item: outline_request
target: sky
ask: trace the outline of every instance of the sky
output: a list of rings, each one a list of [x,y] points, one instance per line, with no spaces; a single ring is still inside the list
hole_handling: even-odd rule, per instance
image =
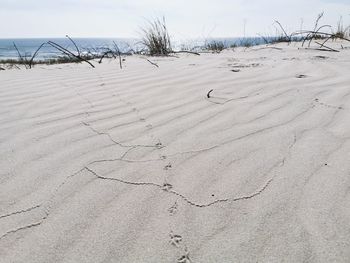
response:
[[[174,0],[168,1],[160,0],[43,0],[0,0],[0,38],[61,37],[68,35],[75,37],[139,37],[141,33],[140,28],[145,25],[147,20],[151,20],[155,18],[164,16],[171,36],[176,39],[183,39],[217,37],[230,37],[257,36],[257,34],[270,35],[275,33],[274,21],[278,20],[291,32],[302,28],[311,28],[318,14],[324,10],[325,14],[320,23],[336,26],[339,16],[343,17],[344,24],[350,25],[350,0]]]

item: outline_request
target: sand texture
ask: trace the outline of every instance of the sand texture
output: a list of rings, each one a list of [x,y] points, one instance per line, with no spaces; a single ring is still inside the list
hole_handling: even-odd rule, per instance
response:
[[[118,61],[106,61],[93,69],[85,64],[73,65],[38,66],[31,70],[4,70],[0,75],[0,262],[92,262],[176,262],[180,263],[227,262],[350,262],[350,49],[343,49],[340,53],[309,50],[298,50],[298,46],[282,44],[279,49],[258,47],[198,56],[183,53],[179,57],[149,58],[157,67],[140,56],[127,57],[122,71]],[[205,96],[212,89],[209,99]]]

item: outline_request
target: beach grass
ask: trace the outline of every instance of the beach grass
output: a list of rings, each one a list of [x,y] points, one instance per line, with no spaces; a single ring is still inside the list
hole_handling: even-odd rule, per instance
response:
[[[212,41],[211,41],[205,45],[205,49],[210,51],[219,53],[220,52],[226,48],[227,47],[223,41],[218,41],[214,40]]]
[[[142,37],[141,42],[145,47],[148,55],[155,56],[165,56],[172,52],[172,46],[166,23],[164,16],[162,19],[158,18],[152,21],[147,21],[147,26],[142,28]]]
[[[53,58],[49,59],[40,60],[36,60],[32,62],[32,66],[39,65],[46,65],[59,64],[76,63],[80,63],[81,61],[75,58],[69,57],[64,56],[64,57]],[[28,61],[27,60],[19,59],[0,59],[0,64],[5,65],[28,65]]]

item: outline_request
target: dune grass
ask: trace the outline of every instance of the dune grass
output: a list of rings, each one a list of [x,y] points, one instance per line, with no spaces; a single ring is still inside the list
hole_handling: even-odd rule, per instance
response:
[[[182,46],[181,51],[174,51],[172,45],[171,39],[167,28],[165,18],[163,17],[152,20],[148,20],[146,25],[142,28],[142,36],[140,44],[143,46],[140,52],[132,49],[125,53],[121,53],[116,43],[114,43],[115,49],[105,48],[102,53],[100,52],[81,49],[68,35],[66,36],[73,44],[76,50],[71,51],[51,41],[41,44],[32,56],[28,57],[22,54],[14,42],[14,47],[18,54],[18,59],[0,59],[0,64],[15,65],[21,65],[29,69],[38,64],[52,64],[75,63],[85,62],[95,67],[90,61],[98,58],[100,64],[104,58],[119,58],[120,69],[122,66],[122,62],[121,55],[140,54],[144,54],[154,56],[167,56],[173,53],[190,53],[198,55],[200,53],[193,52],[191,48]],[[280,22],[276,20],[273,24],[276,28],[276,36],[266,35],[266,36],[258,34],[265,44],[273,44],[282,42],[301,41],[303,46],[308,41],[308,48],[313,40],[323,51],[337,51],[324,45],[327,41],[338,39],[350,42],[350,26],[344,26],[342,16],[338,21],[336,27],[329,25],[320,25],[320,21],[324,15],[323,11],[316,18],[313,28],[309,30],[303,30],[301,26],[299,31],[288,33]],[[204,45],[195,47],[202,51],[210,51],[215,53],[219,53],[228,47],[233,48],[240,46],[248,48],[255,45],[261,44],[261,41],[255,41],[251,38],[243,38],[239,41],[235,41],[231,46],[221,40],[214,40],[206,41]],[[41,60],[35,59],[41,49],[44,45],[53,47],[63,54],[56,58]]]
[[[37,60],[33,61],[33,65],[45,65],[56,64],[75,63],[79,63],[80,61],[80,60],[66,56],[62,57],[59,57],[51,59],[39,60]],[[28,61],[27,60],[19,59],[0,59],[0,64],[6,64],[10,65],[12,64],[23,65],[27,65],[28,63]]]
[[[205,44],[205,49],[213,52],[219,53],[226,48],[226,46],[224,42],[222,41],[218,41],[212,40],[214,41],[211,41]]]
[[[142,37],[141,42],[145,47],[147,54],[153,56],[166,56],[173,51],[170,38],[164,17],[161,19],[158,18],[152,21],[147,21],[147,26],[141,28],[143,36]]]
[[[334,35],[335,38],[346,38],[350,37],[350,26],[344,27],[343,20],[342,16],[341,15],[337,23],[337,27],[335,32]]]

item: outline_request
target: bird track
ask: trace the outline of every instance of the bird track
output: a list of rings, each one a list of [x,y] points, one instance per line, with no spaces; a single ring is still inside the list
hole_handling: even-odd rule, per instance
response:
[[[160,142],[155,145],[143,145],[139,144],[135,145],[129,145],[118,142],[107,132],[99,131],[86,121],[81,121],[82,125],[88,127],[91,131],[100,136],[105,136],[114,144],[124,148],[128,148],[119,158],[111,159],[96,160],[89,163],[79,170],[68,176],[65,179],[55,190],[53,195],[48,200],[42,204],[37,205],[24,209],[5,214],[0,216],[0,219],[2,219],[16,215],[26,213],[43,207],[45,214],[38,221],[6,231],[0,238],[0,240],[11,234],[24,230],[39,226],[49,217],[50,209],[50,203],[62,187],[72,178],[85,170],[97,178],[102,180],[113,181],[129,185],[155,187],[160,189],[164,192],[178,197],[193,207],[204,208],[212,206],[221,203],[226,203],[230,201],[234,202],[251,199],[259,195],[265,191],[271,183],[276,175],[269,179],[260,187],[254,192],[250,194],[231,198],[218,199],[208,203],[198,203],[191,200],[186,196],[177,191],[173,190],[171,184],[161,184],[149,182],[134,182],[111,177],[106,177],[99,174],[88,166],[95,163],[99,163],[115,161],[122,161],[131,163],[138,162],[160,161],[172,156],[188,154],[195,154],[213,149],[225,144],[226,142],[203,149],[180,152],[168,155],[169,156],[164,155],[159,158],[150,160],[129,160],[125,159],[128,153],[136,148],[143,147],[161,149],[165,147]],[[178,259],[178,262],[191,262],[191,261],[187,252],[182,257]],[[273,127],[269,127],[229,141],[237,140],[271,128]],[[79,93],[76,94],[83,99],[89,104],[90,108],[94,108],[94,104]],[[289,150],[293,147],[296,142],[296,136],[295,136],[292,144],[289,148]],[[282,161],[278,163],[284,165],[286,158],[285,156]],[[130,106],[130,102],[126,102],[119,99],[128,106]],[[175,206],[173,210],[177,210],[177,203],[176,201]],[[85,111],[86,116],[90,116],[89,112]],[[167,168],[171,168],[171,164],[168,164]],[[276,167],[276,164],[270,171]],[[137,114],[140,111],[136,110]]]

